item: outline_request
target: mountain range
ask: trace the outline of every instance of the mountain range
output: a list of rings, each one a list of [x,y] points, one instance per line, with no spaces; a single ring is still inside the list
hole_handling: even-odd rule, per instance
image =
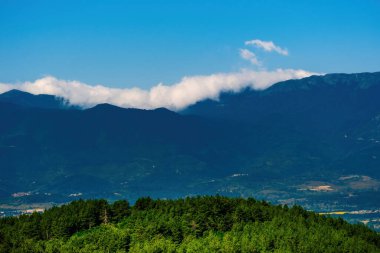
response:
[[[222,93],[218,100],[203,100],[177,113],[161,107],[154,110],[126,109],[107,104],[100,104],[87,110],[70,104],[65,99],[48,95],[35,95],[15,90],[0,94],[0,203],[61,203],[72,199],[102,197],[109,199],[127,198],[132,200],[145,195],[163,198],[172,198],[202,194],[216,194],[264,198],[277,203],[304,203],[312,198],[316,204],[327,199],[338,199],[346,206],[358,206],[364,193],[372,206],[379,202],[378,191],[380,184],[380,73],[330,74],[280,82],[265,90],[245,89],[238,93]]]

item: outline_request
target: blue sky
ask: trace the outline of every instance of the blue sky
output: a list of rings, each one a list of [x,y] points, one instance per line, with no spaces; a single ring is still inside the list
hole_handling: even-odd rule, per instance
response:
[[[149,88],[160,82],[169,84],[177,82],[184,76],[202,75],[238,71],[244,68],[259,68],[239,57],[239,49],[248,48],[243,42],[254,39],[272,41],[277,45],[290,51],[288,56],[265,52],[251,47],[262,63],[261,68],[270,70],[280,68],[302,69],[315,72],[349,72],[380,71],[380,1],[373,0],[319,1],[242,0],[196,1],[142,1],[80,1],[0,0],[0,82],[7,83],[30,81],[49,75],[66,80],[77,80],[90,84],[102,84],[112,87],[124,88],[131,87]]]

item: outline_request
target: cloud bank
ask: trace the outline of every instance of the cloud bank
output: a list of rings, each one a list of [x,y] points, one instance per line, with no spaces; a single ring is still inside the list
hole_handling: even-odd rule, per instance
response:
[[[273,51],[278,53],[279,54],[286,56],[289,54],[287,49],[284,49],[276,45],[271,41],[263,41],[258,39],[254,39],[254,40],[247,41],[246,40],[245,45],[250,45],[255,46],[258,48],[262,49],[267,52],[271,52]]]
[[[258,90],[266,89],[277,82],[292,79],[297,79],[307,77],[316,73],[301,70],[287,69],[279,69],[272,71],[264,71],[242,70],[238,72],[226,73],[220,73],[208,75],[183,77],[179,82],[172,85],[166,85],[161,83],[148,90],[137,88],[112,88],[101,85],[92,86],[78,81],[73,81],[61,80],[51,76],[47,76],[32,82],[27,82],[16,84],[6,84],[0,83],[0,93],[13,89],[17,89],[34,94],[47,94],[59,96],[68,100],[71,104],[78,105],[85,107],[90,107],[100,103],[108,103],[122,107],[131,108],[152,109],[162,107],[177,111],[204,99],[212,99],[216,100],[221,92],[237,92],[247,87]]]

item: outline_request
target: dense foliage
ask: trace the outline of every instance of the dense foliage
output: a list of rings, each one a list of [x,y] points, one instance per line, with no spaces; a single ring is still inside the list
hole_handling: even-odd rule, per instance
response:
[[[7,252],[380,252],[380,236],[363,225],[352,225],[341,219],[334,219],[307,211],[298,206],[274,206],[262,201],[251,199],[217,197],[201,197],[172,200],[153,200],[149,198],[140,198],[132,208],[127,201],[118,201],[111,204],[104,200],[79,200],[63,206],[51,208],[43,213],[0,219],[0,252]]]

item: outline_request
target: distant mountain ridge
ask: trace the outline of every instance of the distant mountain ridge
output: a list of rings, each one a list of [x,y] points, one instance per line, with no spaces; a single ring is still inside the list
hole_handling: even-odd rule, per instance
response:
[[[70,110],[61,99],[46,95],[31,95],[16,91],[0,94],[0,182],[8,187],[0,187],[0,200],[7,202],[12,201],[34,202],[38,201],[57,202],[70,200],[74,196],[115,198],[127,197],[132,200],[138,196],[149,195],[156,197],[178,197],[196,194],[220,194],[238,196],[262,196],[273,201],[281,201],[298,197],[309,192],[293,189],[304,189],[309,181],[331,185],[332,194],[347,194],[351,191],[364,191],[374,195],[380,187],[380,131],[378,118],[380,114],[380,72],[356,74],[331,74],[281,82],[263,91],[246,89],[239,93],[223,93],[218,101],[210,100],[202,101],[180,112],[173,112],[164,108],[152,110],[126,109],[107,104],[101,104],[86,110]],[[338,178],[355,175],[368,181],[345,185]]]
[[[317,106],[327,110],[322,113],[329,113],[331,109],[345,110],[343,107],[350,106],[352,110],[356,106],[366,105],[371,107],[369,113],[379,112],[380,102],[377,98],[380,91],[380,72],[374,73],[346,74],[329,74],[322,76],[313,76],[306,78],[295,80],[290,80],[277,83],[265,90],[258,91],[250,89],[246,89],[239,93],[234,93],[226,92],[221,94],[219,100],[215,101],[210,99],[199,102],[185,109],[182,113],[211,117],[235,119],[236,117],[243,118],[247,120],[254,120],[256,115],[279,113],[279,114],[286,113],[286,114],[307,112],[307,110],[315,110]]]
[[[40,95],[35,95],[25,92],[18,90],[14,89],[1,94],[0,95],[0,102],[11,103],[17,105],[26,107],[30,107],[50,109],[70,109],[79,108],[69,104],[69,101],[65,100],[64,98],[55,96],[42,94]]]

